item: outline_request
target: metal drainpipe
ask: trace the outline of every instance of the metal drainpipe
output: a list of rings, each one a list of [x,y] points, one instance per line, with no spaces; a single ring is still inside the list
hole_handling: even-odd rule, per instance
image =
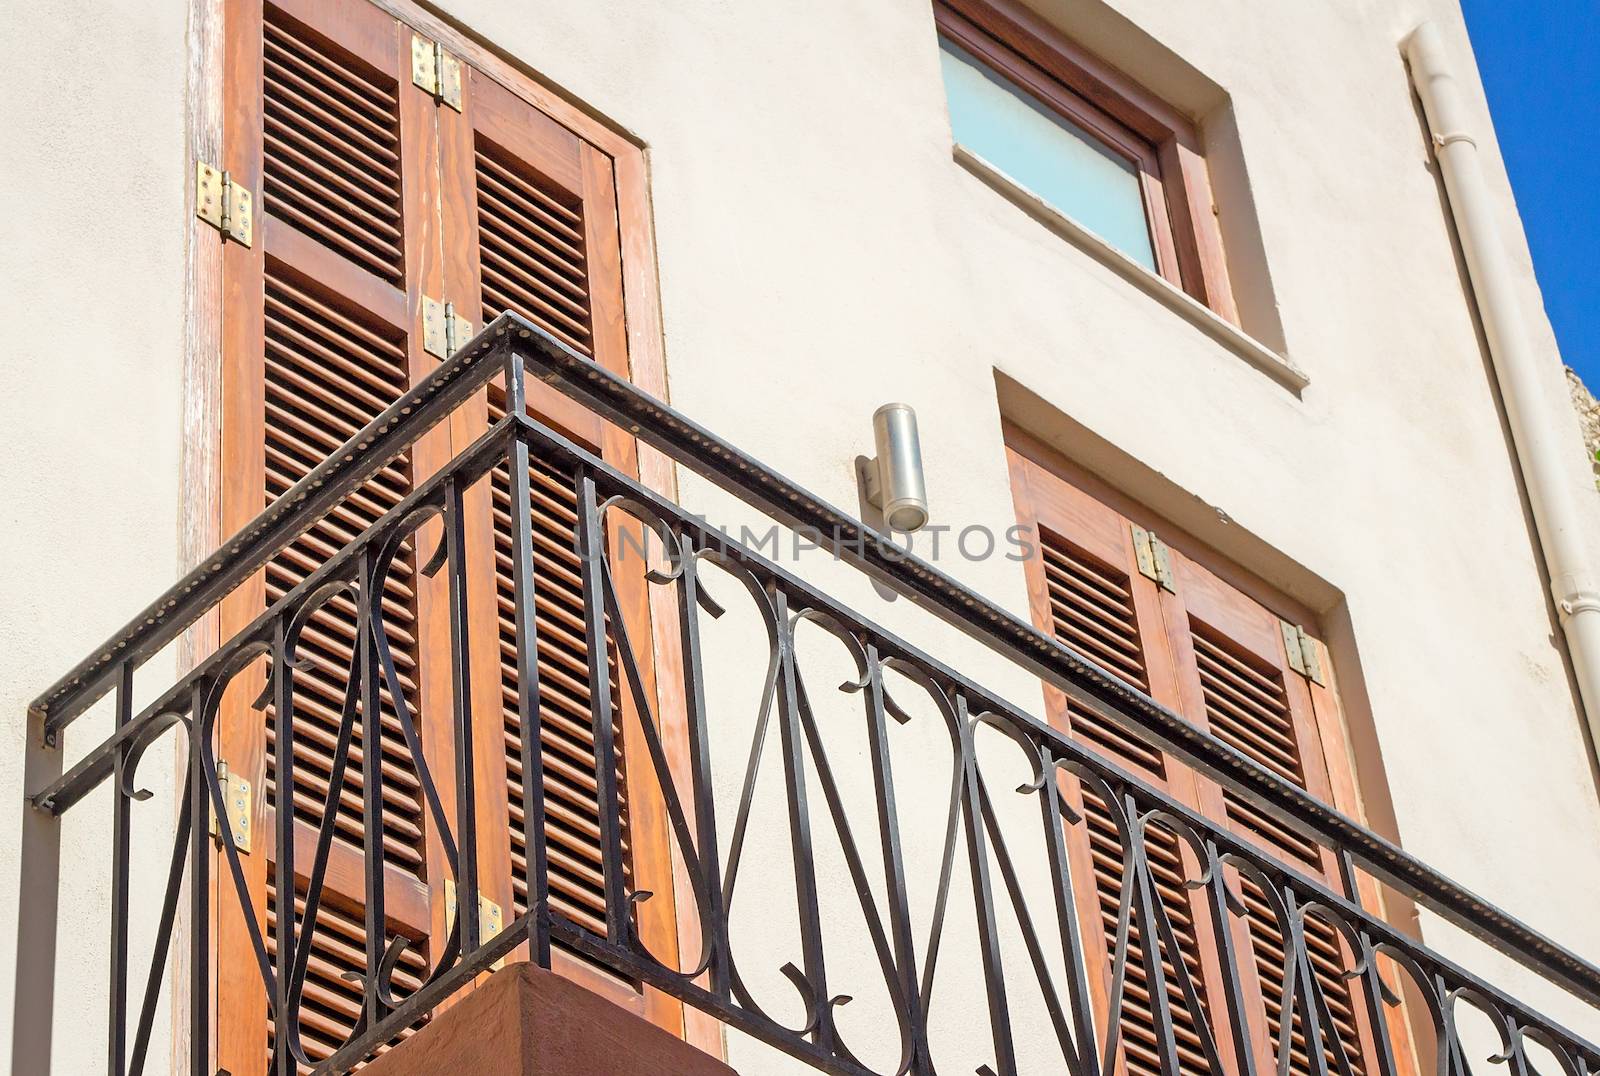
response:
[[[1569,442],[1568,425],[1549,413],[1547,397],[1541,384],[1540,356],[1536,354],[1518,303],[1474,141],[1468,132],[1468,117],[1439,29],[1431,22],[1422,23],[1404,45],[1414,83],[1423,103],[1429,126],[1511,430],[1516,459],[1526,487],[1537,532],[1575,672],[1595,751],[1600,755],[1600,586],[1588,562],[1583,524],[1566,463],[1577,447]]]

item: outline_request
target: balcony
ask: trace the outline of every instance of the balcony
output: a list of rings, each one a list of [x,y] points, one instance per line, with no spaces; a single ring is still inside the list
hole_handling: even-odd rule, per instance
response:
[[[1467,1073],[1486,1048],[1514,1072],[1600,1076],[1600,1048],[1389,923],[1376,894],[1400,895],[1587,1005],[1600,1005],[1600,970],[1002,609],[511,314],[490,325],[38,699],[31,713],[46,758],[78,717],[108,698],[113,732],[31,796],[47,827],[85,811],[112,836],[102,885],[110,894],[109,1073],[164,1070],[152,1053],[159,996],[179,977],[183,1052],[195,1076],[214,1074],[221,1021],[259,1018],[259,1073],[343,1072],[390,1048],[500,963],[524,959],[698,1013],[826,1073],[961,1072],[950,1056],[980,1055],[979,1072],[1356,1074]],[[834,554],[829,578],[856,572],[906,598],[986,679],[1053,689],[1162,750],[1337,861],[1338,887],[1197,813],[780,565],[528,414],[529,394],[561,394],[734,500]],[[349,496],[491,390],[500,419],[359,534],[341,513]],[[186,760],[171,846],[136,846],[133,813],[158,811],[139,778],[158,743]],[[152,685],[151,660],[203,618],[226,625],[220,645],[176,680]],[[278,597],[261,579],[299,537],[323,525],[320,553]],[[131,863],[157,858],[169,867],[153,901],[132,899]],[[227,767],[223,743],[249,741],[263,757],[265,782]],[[402,902],[418,901],[432,932],[393,927]],[[362,714],[382,714],[381,750],[364,751]],[[396,617],[400,591],[431,603],[428,617]],[[130,958],[130,932],[155,938],[149,967]],[[549,684],[552,647],[583,668]],[[567,520],[571,549],[551,551],[551,513]],[[647,825],[662,835],[653,865],[639,860]],[[582,786],[592,817],[550,790]],[[547,745],[580,739],[587,767]],[[500,609],[498,638],[482,629],[486,601]],[[317,695],[320,724],[274,719],[304,712]],[[745,676],[743,695],[717,680],[731,670]],[[294,789],[294,809],[277,810],[278,789]]]

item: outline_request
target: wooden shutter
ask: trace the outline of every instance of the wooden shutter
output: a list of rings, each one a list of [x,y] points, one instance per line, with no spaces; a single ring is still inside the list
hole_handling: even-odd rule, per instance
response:
[[[530,470],[536,551],[540,689],[551,894],[558,910],[603,935],[605,910],[594,736],[576,535],[577,506],[572,475],[536,457]],[[473,151],[482,316],[487,320],[507,311],[519,313],[585,354],[594,354],[582,199],[546,177],[519,155],[475,130]],[[510,793],[512,871],[517,912],[527,909],[527,831],[520,805],[522,778],[511,549],[509,476],[502,466],[494,474],[497,603],[507,767]],[[504,417],[504,393],[497,384],[490,392],[489,420]],[[614,653],[609,656],[613,698],[621,698]],[[585,423],[584,438],[594,449],[598,426]],[[628,844],[625,810],[622,844]]]
[[[626,377],[630,370],[623,317],[620,237],[612,158],[594,144],[494,78],[468,67],[462,112],[441,125],[441,194],[445,233],[469,240],[447,246],[450,297],[459,311],[481,325],[508,311],[522,315],[584,355]],[[604,871],[599,818],[598,786],[575,527],[577,507],[572,474],[536,453],[532,465],[538,646],[549,883],[554,911],[600,934],[604,933]],[[503,834],[507,901],[520,914],[528,900],[527,831],[521,812],[522,772],[511,557],[509,476],[503,466],[491,474],[491,522],[484,537],[494,556],[493,590],[480,604],[473,635],[495,640],[494,705],[505,750],[503,799],[495,808],[511,821]],[[657,955],[675,957],[676,927],[665,819],[647,760],[630,768],[640,715],[619,675],[614,644],[610,653],[621,817],[626,884],[656,894],[638,910],[640,932]],[[535,380],[528,381],[530,412],[626,473],[638,474],[634,439]],[[574,952],[557,947],[557,968],[681,1034],[681,1007],[666,997],[600,970]],[[650,697],[654,695],[648,598],[642,574],[618,571],[619,598]],[[503,418],[505,393],[497,380],[483,400],[482,424]]]
[[[229,242],[223,252],[223,400],[220,516],[223,534],[239,528],[434,367],[417,332],[421,295],[438,293],[442,276],[427,252],[438,245],[435,102],[410,84],[410,28],[365,0],[227,0],[224,11],[225,158],[217,163],[257,194],[256,232],[249,247]],[[397,717],[403,701],[432,753],[448,735],[449,680],[442,582],[422,579],[409,543],[397,559],[382,596],[384,626],[402,682],[402,700],[383,689],[380,714],[359,720],[349,768],[337,796],[336,831],[316,927],[300,1028],[312,1059],[326,1057],[348,1036],[360,1017],[365,959],[360,763],[369,749],[382,753],[387,932],[411,940],[396,981],[414,986],[427,973],[431,940],[442,927],[442,854]],[[357,635],[355,603],[340,596],[319,611],[307,625],[299,650],[309,667],[296,678],[294,788],[279,788],[271,747],[286,715],[249,711],[247,692],[236,688],[221,717],[218,754],[257,788],[256,833],[271,834],[277,810],[291,810],[296,817],[296,893],[278,893],[273,882],[272,839],[261,839],[244,859],[255,906],[274,954],[289,903],[303,909],[316,823],[330,794],[333,748]],[[387,465],[223,605],[223,638],[236,631],[394,506],[450,455],[450,431],[437,430]],[[240,1076],[265,1072],[274,1044],[264,995],[230,886],[222,886],[217,918],[217,1066]]]
[[[1163,595],[1165,621],[1178,665],[1184,713],[1225,743],[1326,802],[1333,802],[1329,763],[1312,704],[1310,681],[1289,667],[1279,615],[1221,573],[1176,549],[1170,552],[1176,592]],[[1276,1065],[1272,1048],[1282,1041],[1284,1017],[1280,1007],[1285,951],[1281,927],[1259,889],[1249,878],[1236,878],[1248,912],[1238,952],[1251,955],[1246,993],[1258,997],[1257,1044],[1262,1064]],[[1372,1029],[1344,974],[1355,964],[1338,932],[1320,918],[1305,919],[1306,943],[1345,1058],[1357,1076],[1367,1071]],[[1200,782],[1200,801],[1204,810],[1287,864],[1339,887],[1338,867],[1333,852],[1283,826],[1210,781]],[[1288,1029],[1291,1044],[1290,1071],[1302,1076],[1313,1073],[1302,1019],[1294,1014]],[[1332,1043],[1324,1046],[1328,1071],[1340,1071]],[[1303,611],[1294,610],[1296,623],[1307,619]]]
[[[1218,738],[1333,804],[1336,781],[1353,790],[1331,691],[1316,687],[1288,667],[1278,613],[1307,624],[1311,616],[1205,554],[1146,517],[1092,479],[1063,463],[1026,434],[1009,429],[1011,474],[1020,520],[1036,531],[1041,553],[1026,564],[1034,622],[1112,673],[1207,728]],[[1332,855],[1103,717],[1066,706],[1060,692],[1046,688],[1049,717],[1072,735],[1299,869],[1339,885]],[[1235,878],[1248,914],[1233,926],[1250,1017],[1251,1045],[1265,1071],[1274,1071],[1284,1015],[1279,1008],[1285,942],[1263,896],[1248,879]],[[1201,990],[1203,1009],[1225,1060],[1230,1056],[1224,1020],[1210,1019],[1211,997],[1222,997],[1208,917],[1181,889],[1182,879],[1196,877],[1183,844],[1157,828],[1147,843],[1160,897],[1172,920],[1181,956]],[[1075,788],[1068,793],[1085,808],[1087,839],[1071,849],[1074,875],[1095,880],[1091,911],[1105,927],[1104,936],[1084,939],[1109,976],[1107,946],[1115,931],[1123,864],[1120,840],[1104,804]],[[1340,935],[1324,922],[1309,917],[1305,928],[1314,968],[1354,1073],[1368,1071],[1372,1030],[1342,971],[1352,966]],[[1120,1064],[1131,1074],[1160,1072],[1143,973],[1130,965]],[[1165,538],[1175,580],[1171,592],[1139,574],[1130,533],[1135,522]],[[1195,1020],[1167,975],[1183,1071],[1209,1071],[1194,1037]],[[1291,1072],[1311,1073],[1302,1020],[1290,1021]],[[1095,983],[1103,1015],[1107,987]],[[1330,1044],[1326,1051],[1330,1071],[1338,1071]],[[1169,970],[1173,954],[1161,954]]]
[[[1034,622],[1126,682],[1162,700],[1176,702],[1174,671],[1162,629],[1160,600],[1153,584],[1138,573],[1128,520],[1084,492],[1064,482],[1017,449],[1009,450],[1011,477],[1020,519],[1033,530],[1039,554],[1025,562]],[[1184,1072],[1209,1073],[1201,1026],[1210,1027],[1226,1052],[1226,1028],[1209,1018],[1210,998],[1217,989],[1218,974],[1212,949],[1199,940],[1211,938],[1209,912],[1183,884],[1199,872],[1192,854],[1174,834],[1155,826],[1146,832],[1146,849],[1159,899],[1171,922],[1178,950],[1159,947],[1167,1000]],[[1068,846],[1073,877],[1092,880],[1092,886],[1077,886],[1082,922],[1102,926],[1083,938],[1102,1027],[1108,1015],[1121,890],[1127,877],[1124,845],[1109,808],[1098,796],[1070,781],[1065,796],[1086,822]],[[1195,781],[1189,771],[1106,716],[1085,708],[1069,707],[1058,689],[1046,688],[1050,721],[1184,802],[1193,802]],[[1134,1076],[1157,1076],[1161,1071],[1152,989],[1144,963],[1145,941],[1136,921],[1132,930],[1120,1017],[1119,1070]],[[1200,1012],[1192,1011],[1176,972],[1180,962],[1200,997]]]
[[[224,167],[258,199],[254,243],[224,246],[220,530],[231,534],[439,362],[420,348],[423,296],[454,303],[457,313],[477,325],[514,309],[614,371],[629,374],[612,138],[604,150],[465,61],[462,109],[447,108],[410,82],[412,35],[441,27],[417,11],[414,25],[364,0],[225,0]],[[383,594],[384,621],[406,697],[384,697],[374,738],[385,770],[386,929],[411,941],[396,980],[413,985],[429,972],[430,942],[446,930],[443,853],[398,726],[399,701],[415,716],[429,759],[450,759],[451,672],[444,581],[422,578],[408,542]],[[573,542],[572,479],[536,461],[540,655],[553,895],[560,913],[596,929],[603,914],[592,736]],[[527,883],[516,754],[514,657],[505,608],[511,579],[505,530],[508,489],[504,470],[466,492],[469,575],[470,685],[478,744],[505,742],[507,762],[479,770],[480,882],[484,895],[512,914],[525,908]],[[310,864],[315,822],[329,794],[332,749],[355,632],[355,606],[340,597],[312,618],[300,650],[312,666],[297,679],[295,788],[279,790],[270,749],[282,715],[249,710],[262,678],[241,677],[219,718],[219,755],[260,789],[254,826],[267,835],[279,808],[297,814],[297,869]],[[314,1059],[330,1053],[359,1019],[364,958],[360,759],[369,745],[362,726],[342,790],[301,1024]],[[325,561],[501,417],[498,387],[466,406],[381,471],[224,604],[220,628],[225,639]],[[662,959],[676,959],[671,863],[659,798],[627,764],[640,717],[627,691],[616,690],[628,870],[656,895],[636,910],[641,934]],[[243,917],[224,887],[217,919],[217,1066],[240,1076],[265,1072],[272,1035]],[[535,411],[627,473],[638,473],[633,439],[534,382]],[[305,906],[304,876],[292,896],[275,892],[268,839],[244,859],[253,906],[275,952],[280,917]],[[679,1006],[567,955],[557,966],[674,1030],[683,1029]],[[623,617],[648,676],[653,677],[646,585],[620,576]],[[455,812],[451,767],[431,767],[448,816]]]

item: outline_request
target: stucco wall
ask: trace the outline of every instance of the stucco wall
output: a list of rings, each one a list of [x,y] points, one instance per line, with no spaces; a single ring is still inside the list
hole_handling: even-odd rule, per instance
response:
[[[1422,17],[1440,18],[1464,71],[1471,53],[1449,0],[1294,5],[1041,2],[1040,9],[1175,100],[1203,110],[1213,145],[1238,144],[1243,166],[1219,196],[1240,246],[1259,248],[1251,318],[1311,379],[1297,395],[1015,207],[953,160],[927,0],[640,4],[626,0],[451,0],[446,12],[648,146],[672,403],[840,506],[856,504],[851,459],[868,448],[872,408],[898,398],[917,407],[936,523],[1011,523],[995,372],[1003,373],[1013,409],[1032,396],[1071,419],[1037,430],[1326,615],[1350,707],[1371,712],[1400,837],[1412,852],[1592,958],[1600,958],[1600,802],[1493,387],[1398,42]],[[16,746],[24,702],[175,576],[183,229],[183,5],[104,7],[92,17],[20,12],[54,58],[35,98],[8,96],[7,200],[5,294],[38,336],[6,350],[7,575],[0,610],[0,721]],[[1503,205],[1504,236],[1549,363],[1550,412],[1569,417],[1565,384],[1484,112],[1476,131]],[[940,562],[969,584],[1025,613],[1022,571],[1002,559]],[[986,664],[896,603],[872,612],[944,646],[1024,703],[1037,705],[1029,685]],[[116,201],[108,237],[69,178],[87,174]],[[686,481],[690,503],[739,522],[721,499]],[[1600,1020],[1557,997],[1552,1008],[1594,1037]],[[1430,941],[1475,956],[1451,930],[1425,920]],[[3,752],[0,787],[16,803],[17,754]],[[731,1060],[753,1074],[770,1064],[736,1043]],[[1481,966],[1511,987],[1527,978],[1491,959]],[[87,992],[98,973],[64,963],[62,973]],[[1572,483],[1592,488],[1581,452],[1573,451]],[[870,588],[841,579],[849,596],[870,602]],[[1189,65],[1167,69],[1153,40]],[[1593,514],[1600,560],[1600,498],[1587,499]]]
[[[183,326],[186,152],[184,147],[185,5],[116,0],[97,5],[15,5],[8,11],[10,40],[26,44],[26,70],[0,103],[6,147],[0,158],[0,308],[15,331],[0,346],[6,389],[0,396],[0,564],[0,850],[0,1064],[10,1064],[19,879],[17,850],[23,817],[24,722],[27,702],[168,585],[178,570],[179,413]],[[58,961],[55,1072],[91,1072],[104,1068],[109,885],[107,798],[102,794],[63,829],[63,893]],[[138,776],[158,795],[139,811],[133,877],[141,902],[159,886],[171,823],[173,813],[169,757],[158,749]],[[108,711],[102,706],[68,734],[66,764],[106,733]],[[135,968],[145,967],[154,915],[144,903],[133,945]],[[167,1019],[157,1021],[156,1057],[167,1057]],[[171,660],[157,659],[151,677],[170,675]]]

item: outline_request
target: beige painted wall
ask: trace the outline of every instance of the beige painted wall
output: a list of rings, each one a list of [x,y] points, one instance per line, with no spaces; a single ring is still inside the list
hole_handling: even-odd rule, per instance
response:
[[[1204,110],[1213,145],[1238,144],[1244,166],[1221,195],[1236,259],[1257,243],[1276,309],[1258,294],[1250,322],[1311,378],[1298,396],[1023,212],[953,160],[927,0],[637,4],[623,0],[451,0],[446,12],[648,146],[672,402],[838,505],[856,504],[850,461],[869,445],[871,409],[899,398],[918,407],[936,523],[1010,523],[995,372],[1070,418],[1057,439],[1162,510],[1327,614],[1350,703],[1369,703],[1402,839],[1409,850],[1593,959],[1600,959],[1600,802],[1484,356],[1398,43],[1422,17],[1440,18],[1465,72],[1471,53],[1450,0],[1184,5],[1155,0],[1042,2],[1040,8],[1176,101]],[[169,3],[21,14],[51,57],[29,95],[7,95],[5,287],[28,342],[5,348],[5,590],[0,605],[0,788],[15,804],[24,702],[175,576],[183,212],[183,5]],[[1571,418],[1562,375],[1485,113],[1476,130],[1503,203],[1507,254],[1520,269],[1524,305],[1547,351],[1550,413]],[[1036,706],[1032,687],[916,621],[902,602],[872,611],[967,660],[966,669]],[[1026,601],[1017,564],[943,559],[946,570],[1022,612]],[[1573,422],[1572,482],[1588,496],[1600,560],[1600,511]],[[85,174],[117,209],[106,225],[86,214]],[[1556,997],[1552,1007],[1594,1038],[1600,1018]],[[1470,943],[1427,920],[1429,941],[1475,959]],[[691,504],[739,522],[722,500],[689,481]],[[63,965],[73,989],[98,990],[94,968]],[[1181,55],[1188,69],[1165,68],[1143,35]],[[17,879],[6,861],[0,921],[8,921]],[[736,1043],[732,1059],[754,1074],[770,1064]],[[871,600],[868,587],[840,579],[848,597]],[[1527,977],[1482,963],[1510,987]]]
[[[6,390],[0,396],[0,564],[0,850],[0,1064],[11,1064],[12,982],[19,889],[17,850],[23,809],[24,721],[28,701],[176,578],[183,322],[185,7],[117,0],[96,5],[10,5],[8,33],[27,46],[27,72],[0,101],[5,151],[0,157],[0,308],[7,324],[32,326],[7,337],[0,351]],[[64,828],[55,1072],[91,1072],[104,1065],[108,892],[107,797],[102,793]],[[134,884],[142,900],[159,885],[172,821],[171,776],[164,751],[156,751],[140,780],[158,794],[138,814]],[[68,736],[67,762],[105,734],[108,710],[102,705]],[[136,968],[147,960],[152,914],[144,904],[143,929],[134,936]],[[166,1017],[161,1018],[154,1048],[167,1057]],[[170,675],[172,662],[158,659],[151,676]]]

